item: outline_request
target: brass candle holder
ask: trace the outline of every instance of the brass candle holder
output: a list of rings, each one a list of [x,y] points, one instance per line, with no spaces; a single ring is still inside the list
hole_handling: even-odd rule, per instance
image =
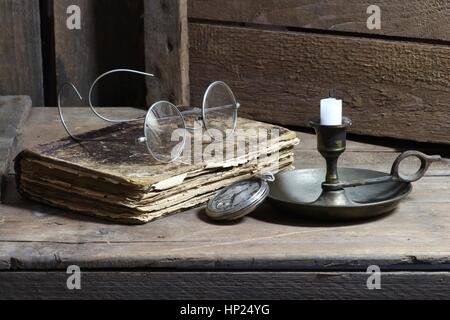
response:
[[[351,120],[344,117],[342,125],[328,126],[321,125],[319,122],[314,121],[310,122],[311,127],[313,127],[317,136],[317,148],[319,152],[324,158],[326,162],[326,169],[325,180],[322,184],[322,193],[318,200],[322,203],[328,206],[334,206],[351,205],[351,202],[348,198],[339,178],[338,165],[338,159],[346,151],[347,129],[351,124]]]
[[[325,181],[322,185],[323,189],[329,191],[343,190],[339,185],[340,181],[339,180],[338,169],[337,165],[339,157],[346,151],[347,128],[352,125],[350,119],[344,117],[342,125],[330,126],[325,126],[313,121],[309,124],[315,129],[317,136],[317,148],[320,153],[326,160],[326,172]]]
[[[317,133],[317,149],[326,161],[326,169],[308,169],[285,172],[277,175],[275,181],[271,182],[269,197],[275,204],[284,209],[293,213],[317,219],[340,220],[365,219],[384,214],[394,210],[398,205],[412,190],[412,183],[422,178],[432,162],[444,160],[439,156],[428,156],[417,151],[408,151],[402,154],[395,160],[390,174],[372,170],[352,168],[338,168],[339,157],[346,151],[347,128],[352,125],[350,119],[344,117],[342,125],[326,126],[314,121],[310,123]],[[400,173],[400,162],[410,157],[418,157],[422,165],[414,175],[407,176]]]

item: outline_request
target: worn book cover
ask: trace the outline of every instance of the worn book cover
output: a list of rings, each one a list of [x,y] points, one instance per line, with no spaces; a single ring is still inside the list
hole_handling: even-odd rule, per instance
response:
[[[145,144],[140,144],[135,141],[144,132],[141,124],[121,124],[86,133],[83,137],[95,140],[78,143],[69,138],[60,140],[23,151],[16,157],[15,166],[19,191],[27,198],[76,212],[119,222],[134,224],[146,223],[161,217],[203,204],[219,189],[232,183],[246,179],[265,171],[277,172],[291,166],[293,162],[293,146],[299,142],[295,133],[280,127],[240,118],[236,138],[217,145],[210,141],[202,141],[201,145],[202,151],[211,153],[208,148],[217,153],[218,148],[227,149],[227,157],[212,157],[193,161],[192,154],[184,155],[178,162],[167,164],[156,161],[147,150]],[[188,147],[193,147],[194,141],[190,141]]]

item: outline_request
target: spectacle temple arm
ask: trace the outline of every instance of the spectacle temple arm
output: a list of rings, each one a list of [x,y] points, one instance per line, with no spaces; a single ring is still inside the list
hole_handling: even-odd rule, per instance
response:
[[[74,84],[69,82],[65,82],[60,88],[58,92],[57,101],[58,110],[59,114],[60,120],[65,130],[70,137],[77,142],[98,141],[102,140],[100,139],[86,139],[78,137],[70,131],[65,120],[62,110],[62,98],[64,91],[66,87],[70,87],[77,95],[80,101],[84,101],[80,93]]]
[[[130,69],[115,69],[109,71],[102,74],[96,79],[94,81],[91,86],[89,91],[89,95],[88,99],[91,110],[93,111],[95,115],[105,121],[112,123],[120,123],[140,121],[145,119],[145,117],[141,117],[133,119],[111,119],[106,117],[102,115],[97,111],[93,105],[92,101],[92,97],[93,91],[98,82],[105,77],[111,74],[120,72],[131,73],[132,73],[149,77],[154,77],[154,75],[149,73],[139,71]]]

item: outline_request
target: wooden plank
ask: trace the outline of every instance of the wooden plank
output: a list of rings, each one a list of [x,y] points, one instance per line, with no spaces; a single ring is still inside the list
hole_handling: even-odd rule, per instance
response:
[[[28,117],[32,103],[30,97],[26,96],[5,96],[0,98],[0,203],[2,200],[2,190],[4,186],[3,179],[8,173],[15,149],[16,149],[18,131]]]
[[[148,92],[147,99],[149,105],[161,99],[166,100],[179,105],[189,105],[189,59],[188,36],[187,7],[187,0],[150,0],[145,2],[145,34],[146,70],[150,73],[154,74],[156,78],[147,80],[147,88]]]
[[[450,41],[450,5],[447,1],[435,0],[398,0],[394,1],[388,0],[380,0],[375,2],[368,0],[335,0],[327,1],[305,0],[289,0],[285,1],[269,0],[232,0],[228,1],[212,0],[189,0],[189,17],[195,19],[204,19],[218,21],[244,23],[309,29],[338,31],[380,35],[394,36]],[[381,8],[381,29],[370,30],[367,26],[367,20],[370,15],[367,12],[368,7],[375,4]]]
[[[56,64],[57,87],[68,81],[73,82],[86,99],[92,81],[103,72],[117,68],[126,68],[144,70],[143,20],[142,19],[143,5],[142,1],[130,1],[122,0],[116,1],[98,0],[94,1],[84,0],[59,0],[54,2],[54,21]],[[145,79],[141,76],[126,74],[117,74],[105,79],[98,87],[95,93],[94,100],[97,105],[121,106],[125,105],[145,107]],[[68,14],[66,9],[75,4],[80,7],[81,30],[75,29],[71,30],[67,26],[67,19],[74,13]],[[86,101],[80,102],[75,94],[68,93],[65,97],[65,105],[76,106],[85,105]]]
[[[241,114],[260,120],[279,123],[285,125],[308,126],[310,120],[319,117],[319,100],[327,96],[330,89],[334,89],[337,97],[344,98],[345,113],[352,118],[354,124],[349,131],[354,133],[408,139],[426,142],[450,143],[450,119],[448,111],[450,96],[448,89],[450,81],[446,75],[450,62],[450,47],[425,44],[367,39],[354,37],[331,36],[298,32],[276,32],[264,30],[197,24],[190,24],[191,58],[191,93],[194,104],[200,103],[204,88],[213,80],[224,80],[231,86],[242,105]]]
[[[85,268],[137,268],[150,267],[154,268],[219,269],[300,269],[305,268],[328,269],[360,269],[369,264],[376,264],[392,268],[407,270],[417,265],[423,265],[430,269],[441,269],[449,264],[448,211],[449,202],[446,192],[449,179],[433,180],[429,178],[416,185],[414,193],[400,207],[395,214],[380,219],[352,224],[339,224],[314,222],[283,214],[269,203],[249,217],[235,224],[221,225],[211,224],[203,215],[202,210],[195,210],[161,220],[144,227],[126,227],[101,223],[96,220],[75,216],[67,212],[22,201],[19,197],[8,201],[1,209],[0,269],[59,269],[73,263]]]
[[[197,270],[338,270],[349,270],[362,271],[369,265],[376,264],[386,269],[405,270],[418,269],[441,270],[450,268],[448,202],[437,203],[421,202],[421,198],[414,194],[415,201],[406,200],[395,213],[378,220],[364,221],[352,224],[315,222],[284,214],[268,203],[251,216],[234,224],[212,224],[204,216],[202,210],[194,210],[157,221],[144,227],[127,227],[102,223],[97,220],[75,216],[67,212],[33,204],[22,201],[14,204],[8,203],[1,206],[0,270],[61,270],[74,263],[84,269],[135,268],[159,268]]]
[[[330,299],[342,300],[351,299],[363,300],[370,299],[447,299],[450,293],[450,274],[446,272],[381,272],[381,290],[368,290],[367,285],[368,274],[364,273],[348,272],[237,272],[81,272],[81,290],[68,290],[66,283],[69,275],[63,272],[0,272],[0,282],[2,286],[0,293],[0,299],[127,299],[211,300],[275,300],[282,299],[289,300]],[[176,308],[168,311],[167,315],[178,316],[180,311]],[[217,314],[224,314],[224,308],[216,310]],[[277,313],[272,309],[271,314]]]
[[[5,0],[0,2],[0,18],[2,30],[0,34],[0,76],[0,95],[27,95],[31,96],[34,105],[43,106],[44,100],[41,42],[40,27],[39,0]]]
[[[430,176],[414,184],[413,192],[394,213],[379,219],[354,223],[325,223],[310,221],[285,214],[268,202],[249,217],[232,224],[215,224],[206,219],[201,208],[163,219],[148,225],[131,227],[106,223],[23,200],[16,192],[13,183],[8,184],[5,202],[0,208],[0,270],[44,270],[63,269],[72,263],[86,269],[128,268],[161,268],[215,270],[282,270],[353,270],[364,271],[368,265],[377,264],[388,270],[407,270],[421,268],[429,270],[448,270],[450,263],[450,217],[448,213],[450,180],[444,176]],[[29,121],[19,137],[19,148],[48,141],[65,135],[54,108],[34,108]],[[374,146],[372,152],[369,144],[350,140],[343,164],[350,166],[386,169],[399,150],[387,146]],[[303,142],[297,147],[297,166],[302,168],[321,164],[321,156],[313,149],[314,135],[300,133]],[[99,124],[89,115],[76,108],[68,111],[79,126],[85,124],[84,131]],[[143,111],[119,108],[120,115],[136,115]],[[431,174],[437,174],[446,168],[437,167]],[[117,109],[101,109],[105,113]]]

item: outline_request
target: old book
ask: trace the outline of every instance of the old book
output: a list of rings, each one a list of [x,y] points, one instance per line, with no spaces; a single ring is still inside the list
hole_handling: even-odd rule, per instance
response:
[[[151,156],[144,145],[136,143],[136,138],[142,136],[142,124],[126,124],[116,125],[84,134],[84,138],[99,140],[78,143],[68,138],[20,152],[15,162],[18,188],[21,194],[30,199],[76,212],[123,223],[136,224],[146,223],[167,215],[179,212],[206,203],[217,190],[232,183],[246,179],[266,171],[276,172],[290,167],[293,162],[293,147],[299,142],[295,133],[280,127],[245,119],[239,119],[238,131],[247,135],[239,134],[225,143],[220,142],[202,141],[200,148],[204,153],[210,149],[214,151],[227,150],[227,157],[212,157],[195,161],[189,155],[185,155],[180,161],[169,164],[160,163]],[[190,141],[188,147],[194,148],[194,141]]]

